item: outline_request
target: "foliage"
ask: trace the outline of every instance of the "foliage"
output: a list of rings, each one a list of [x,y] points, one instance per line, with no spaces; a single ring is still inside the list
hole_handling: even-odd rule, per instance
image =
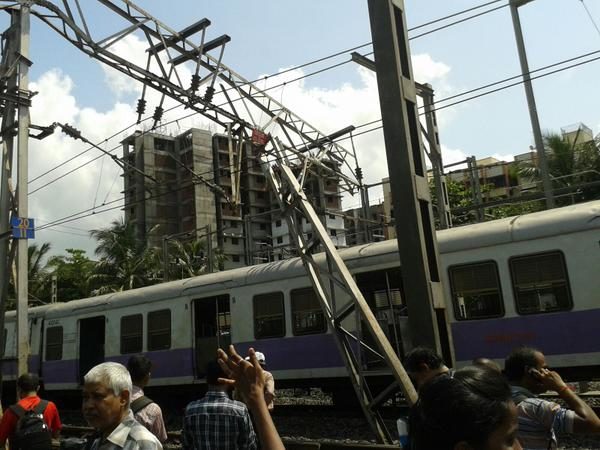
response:
[[[196,276],[209,272],[209,256],[206,247],[206,239],[196,239],[186,241],[170,240],[168,244],[169,271],[168,275],[169,280],[180,279]],[[220,249],[212,249],[212,270],[215,271],[222,265],[226,257]]]
[[[48,282],[49,284],[48,271],[43,263],[44,259],[51,248],[51,244],[46,242],[41,245],[32,242],[28,247],[28,277],[29,283],[28,290],[30,302],[39,304],[44,302],[45,292],[49,289]],[[9,280],[9,294],[6,309],[12,309],[15,307],[16,291],[15,282],[13,273]]]
[[[89,279],[93,272],[95,263],[87,257],[83,249],[66,249],[67,255],[55,256],[49,259],[47,267],[57,278],[57,295],[58,301],[67,301],[84,298],[90,296]]]
[[[485,210],[485,220],[492,220],[524,214],[541,210],[544,206],[539,202],[526,202],[522,203],[514,203],[487,208]],[[448,177],[446,181],[449,202],[451,210],[466,208],[474,205],[473,194],[472,190],[464,183],[455,181]],[[475,209],[471,209],[459,214],[452,212],[452,222],[453,226],[460,226],[477,222],[477,214]],[[434,210],[437,210],[437,200],[433,183],[431,181],[430,186]],[[480,187],[483,195],[494,187],[490,185],[484,185]],[[439,222],[436,216],[436,228],[439,228]]]
[[[146,243],[137,241],[135,234],[135,228],[132,222],[127,222],[122,219],[113,221],[110,227],[91,231],[90,235],[96,239],[98,243],[95,253],[99,258],[94,271],[89,278],[92,294],[97,295],[106,293],[132,289],[149,285],[157,281],[152,276],[156,262],[155,250],[147,248]]]
[[[572,143],[555,133],[545,133],[544,138],[548,169],[552,182],[553,189],[565,192],[556,196],[556,202],[557,206],[596,199],[600,197],[600,185],[585,185],[587,183],[600,181],[600,140],[597,136],[595,140],[578,143]],[[541,183],[541,174],[535,162],[523,162],[518,165],[519,175],[523,178]]]

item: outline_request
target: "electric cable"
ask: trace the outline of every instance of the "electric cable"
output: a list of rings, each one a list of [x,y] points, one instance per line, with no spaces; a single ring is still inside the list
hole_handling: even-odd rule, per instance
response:
[[[587,14],[589,18],[596,30],[599,36],[600,36],[600,29],[594,19],[589,10],[584,2],[584,0],[580,0],[581,3]]]
[[[264,79],[273,78],[295,70],[303,68],[362,48],[373,44],[369,42],[317,59],[299,65],[274,74],[268,75],[257,79],[253,81],[244,82],[232,87],[227,88],[226,91],[235,90],[242,86],[255,83]],[[495,0],[480,5],[457,12],[408,29],[409,32],[460,15],[504,0]],[[352,62],[350,59],[319,70],[262,90],[264,92],[310,77]],[[95,147],[90,147],[85,150],[54,167],[28,181],[28,183],[32,183],[37,180],[63,166],[93,149]],[[506,5],[493,9],[439,28],[415,37],[416,38],[448,27],[482,15],[500,8]],[[105,139],[101,142],[106,142],[142,122],[153,119],[149,116],[139,122],[135,122]],[[169,112],[184,105],[179,103],[163,112]],[[217,107],[223,107],[230,103],[223,103]],[[242,100],[242,97],[231,101],[236,102]],[[371,52],[363,56],[371,55]]]
[[[91,216],[92,215],[101,213],[119,208],[122,206],[112,207],[112,208],[92,213],[81,217],[71,218],[89,211],[93,208],[89,208],[85,210],[57,220],[58,223],[52,223],[39,228],[40,229],[44,229],[50,226],[58,225]],[[522,79],[521,81],[470,97],[432,110],[435,111],[449,107],[491,94],[523,83]],[[599,60],[600,56],[591,59],[573,64],[569,66],[552,71],[548,73],[538,75],[530,78],[532,80],[548,76],[575,67]],[[369,133],[383,128],[383,125],[382,125],[357,133],[353,133],[353,137],[355,137]],[[333,140],[330,142],[339,142],[351,138],[348,136]],[[273,159],[267,162],[270,163],[280,160],[280,156]],[[108,203],[108,204],[123,200],[124,198],[119,199]],[[380,120],[369,122],[369,124],[382,121]],[[150,198],[138,201],[138,202],[145,201],[152,198],[151,196]],[[134,203],[131,203],[123,207],[127,207]],[[64,219],[70,219],[68,220],[61,221]]]

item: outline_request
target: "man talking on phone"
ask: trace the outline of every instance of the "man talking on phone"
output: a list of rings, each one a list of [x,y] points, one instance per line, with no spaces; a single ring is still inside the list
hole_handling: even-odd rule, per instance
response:
[[[548,369],[544,354],[539,350],[529,347],[519,347],[511,352],[505,361],[504,372],[511,386],[513,400],[517,406],[519,426],[518,439],[524,450],[545,450],[558,448],[556,433],[600,433],[600,419],[588,405],[570,389],[557,372]],[[554,402],[541,399],[536,396],[549,390],[556,391],[560,398],[568,405],[567,409]]]

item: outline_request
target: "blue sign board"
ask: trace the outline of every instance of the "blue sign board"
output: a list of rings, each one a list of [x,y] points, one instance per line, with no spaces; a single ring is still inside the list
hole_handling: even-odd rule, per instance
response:
[[[11,219],[11,225],[13,238],[18,239],[34,239],[35,235],[34,228],[35,230],[34,219],[30,218],[22,218],[14,216]]]

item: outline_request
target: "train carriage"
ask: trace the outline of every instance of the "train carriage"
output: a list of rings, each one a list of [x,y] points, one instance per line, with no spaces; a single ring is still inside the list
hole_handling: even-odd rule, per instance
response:
[[[88,368],[106,359],[125,363],[131,354],[146,353],[154,361],[153,386],[168,386],[170,390],[203,383],[203,367],[219,348],[234,342],[239,348],[254,347],[266,353],[268,365],[280,385],[333,387],[346,377],[345,368],[301,261],[297,258],[206,275],[130,291],[30,309],[31,354],[29,367],[42,375],[47,390],[76,390]],[[600,367],[600,271],[600,200],[558,209],[441,231],[438,238],[449,321],[459,366],[481,355],[502,360],[513,347],[523,344],[540,347],[553,367],[577,369],[582,376]],[[389,339],[400,355],[410,347],[407,330],[407,311],[401,285],[401,267],[395,240],[347,248],[339,252]],[[15,374],[14,312],[8,312],[6,320],[6,352],[2,364],[3,375]],[[356,331],[356,319],[350,315],[343,324],[351,331]],[[323,255],[315,256],[318,264],[326,264]],[[339,292],[338,302],[349,301]]]

